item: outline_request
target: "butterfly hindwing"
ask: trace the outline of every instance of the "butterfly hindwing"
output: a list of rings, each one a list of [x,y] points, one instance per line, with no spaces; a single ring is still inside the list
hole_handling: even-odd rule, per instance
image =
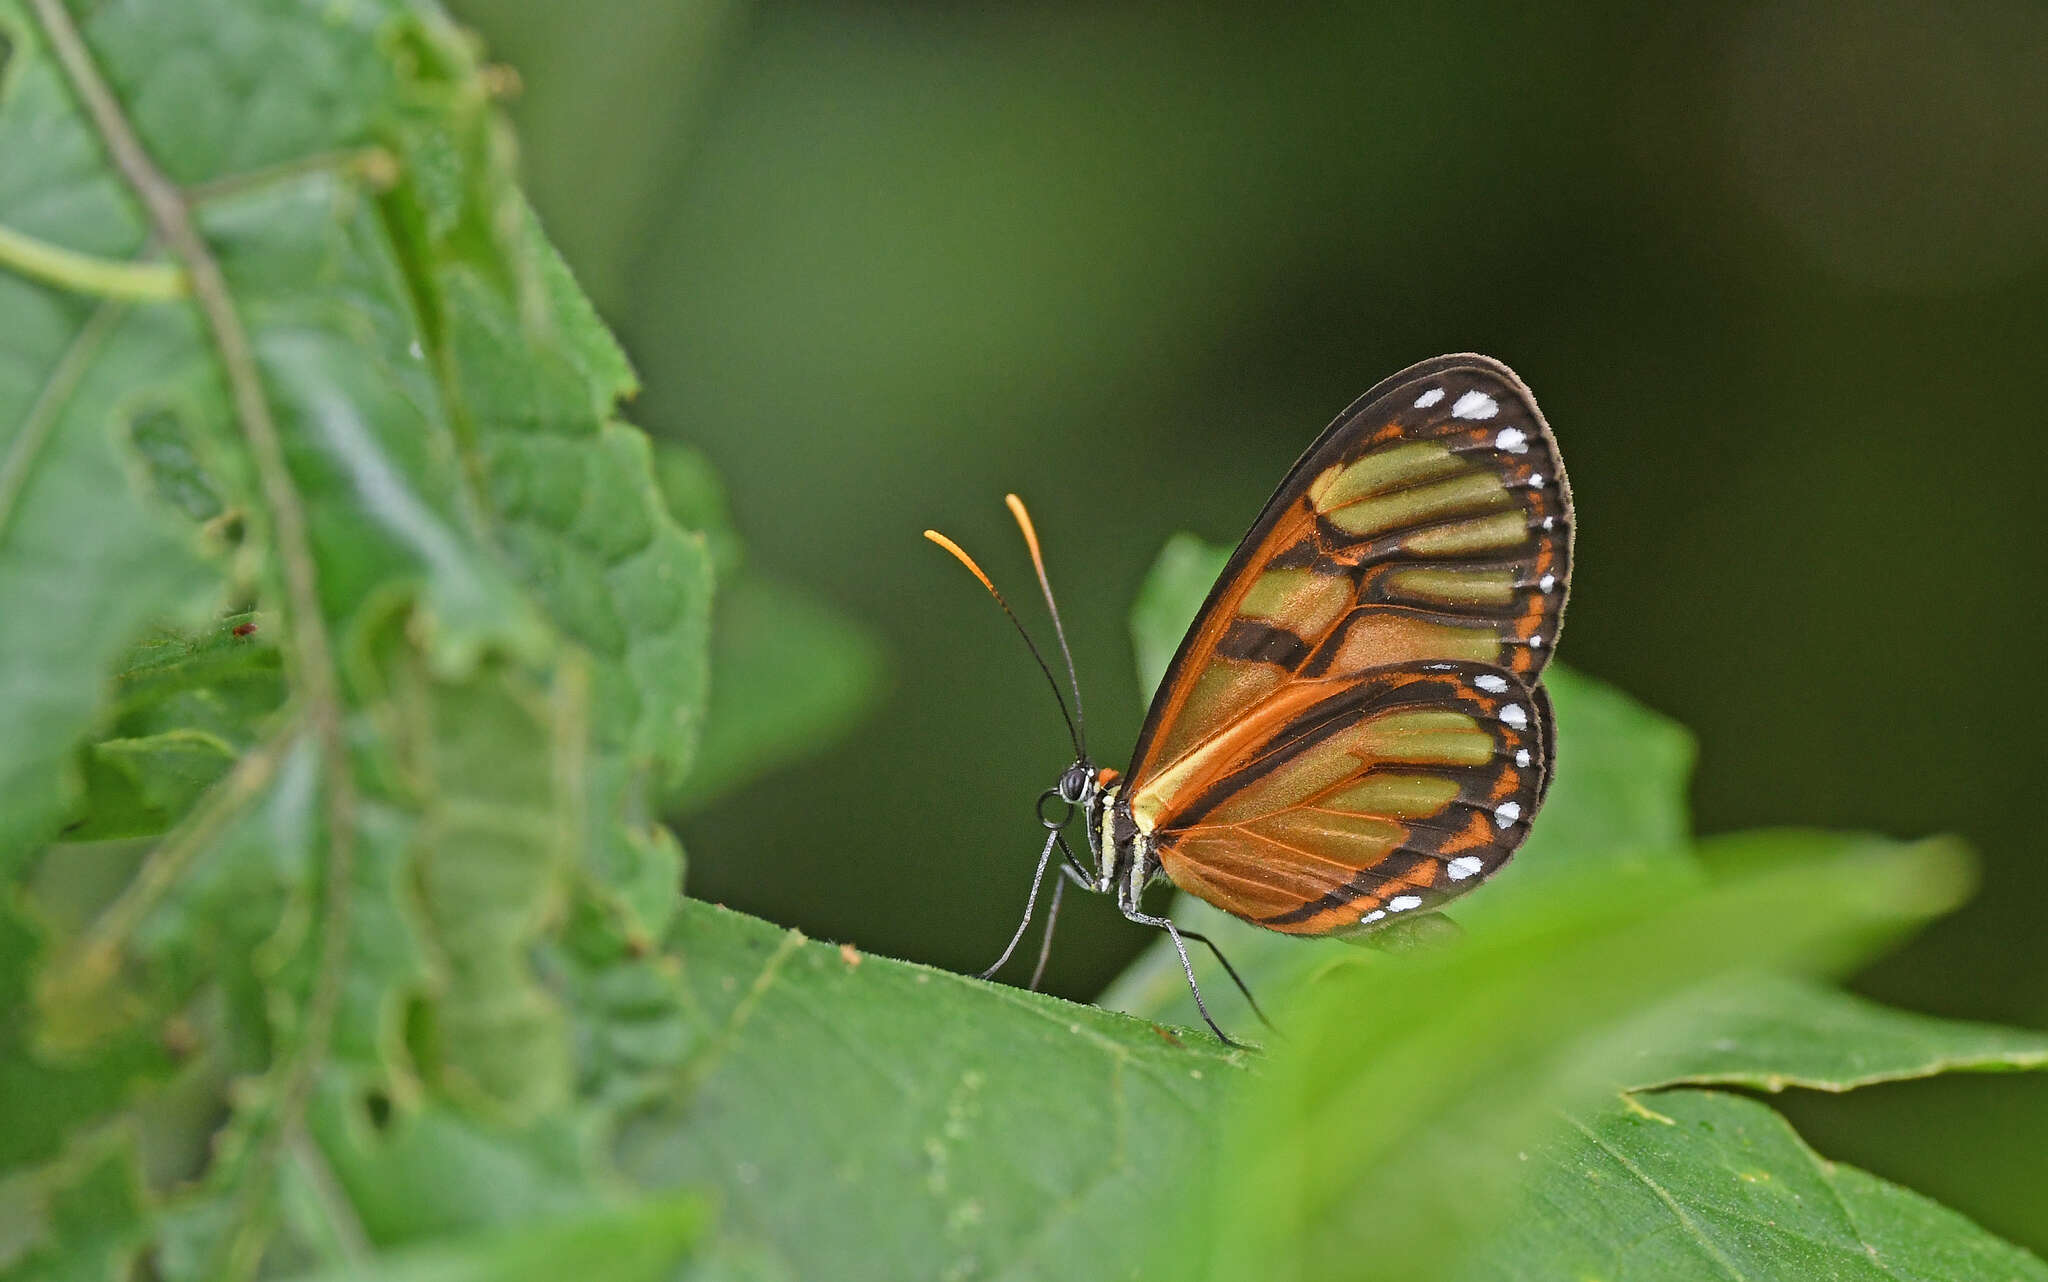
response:
[[[1484,664],[1426,663],[1380,669],[1329,691],[1261,738],[1244,737],[1225,759],[1210,760],[1187,803],[1149,817],[1164,870],[1177,884],[1246,919],[1287,933],[1326,934],[1368,927],[1394,913],[1430,907],[1477,883],[1499,867],[1525,836],[1546,782],[1544,707],[1512,674]]]
[[[1382,383],[1348,409],[1296,463],[1232,557],[1173,660],[1142,732],[1127,786],[1133,812],[1174,882],[1241,916],[1296,934],[1371,926],[1379,913],[1422,907],[1476,883],[1507,859],[1539,801],[1550,771],[1547,705],[1536,685],[1561,626],[1571,555],[1571,504],[1555,445],[1526,387],[1499,362],[1470,354],[1429,360]],[[1455,760],[1414,757],[1417,744],[1462,755]],[[1387,726],[1435,727],[1390,735]]]

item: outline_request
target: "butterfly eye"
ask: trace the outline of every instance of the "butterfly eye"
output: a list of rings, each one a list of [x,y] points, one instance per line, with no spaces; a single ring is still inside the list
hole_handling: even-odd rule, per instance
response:
[[[1064,771],[1058,786],[1058,792],[1062,799],[1071,803],[1080,803],[1086,795],[1093,773],[1092,769],[1084,762],[1076,762]]]

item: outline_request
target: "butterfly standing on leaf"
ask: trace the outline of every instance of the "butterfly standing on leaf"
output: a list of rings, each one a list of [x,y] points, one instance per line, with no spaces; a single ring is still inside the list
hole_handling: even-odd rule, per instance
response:
[[[1070,727],[1077,757],[1039,801],[1048,834],[1018,931],[989,974],[1006,962],[1027,928],[1054,848],[1065,858],[1049,917],[1068,882],[1115,897],[1125,918],[1168,931],[1208,1027],[1233,1045],[1206,1010],[1183,939],[1210,942],[1142,909],[1142,892],[1157,876],[1252,924],[1296,935],[1352,935],[1440,905],[1496,873],[1525,837],[1552,778],[1555,730],[1540,675],[1558,639],[1568,587],[1573,535],[1570,493],[1555,443],[1527,387],[1501,362],[1466,353],[1421,362],[1375,386],[1338,417],[1295,463],[1233,553],[1164,674],[1126,772],[1094,766],[1086,751],[1078,687],[1034,530],[1020,500],[1007,499],[1025,537],[1075,685]],[[1091,862],[1077,858],[1063,835],[1077,808],[1084,817]],[[948,538],[925,532],[969,567],[1016,621],[986,575]],[[1058,680],[1038,658],[1065,711]]]

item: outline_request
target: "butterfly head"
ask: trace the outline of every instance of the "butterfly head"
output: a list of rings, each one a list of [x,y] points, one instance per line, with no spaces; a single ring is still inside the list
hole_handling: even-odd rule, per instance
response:
[[[1115,778],[1115,771],[1101,770],[1083,756],[1075,761],[1063,771],[1056,783],[1041,796],[1039,811],[1041,821],[1048,829],[1063,830],[1073,819],[1077,811],[1084,817],[1092,840],[1104,797],[1103,778]]]
[[[1076,761],[1064,771],[1056,786],[1056,791],[1062,800],[1072,805],[1085,807],[1098,787],[1096,767],[1084,758]]]
[[[1064,830],[1078,812],[1083,819],[1089,850],[1095,857],[1095,867],[1090,871],[1098,889],[1106,884],[1104,870],[1110,866],[1104,859],[1104,851],[1112,848],[1107,820],[1113,808],[1117,771],[1096,766],[1083,756],[1065,769],[1054,786],[1041,795],[1039,813],[1041,821],[1049,830]]]

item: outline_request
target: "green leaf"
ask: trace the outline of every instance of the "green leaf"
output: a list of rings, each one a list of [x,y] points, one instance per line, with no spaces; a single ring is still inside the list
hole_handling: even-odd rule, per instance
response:
[[[90,318],[78,316],[67,327],[51,317],[49,341],[36,353],[38,334],[22,335],[18,345],[37,372],[27,386],[0,387],[0,625],[0,688],[8,689],[8,732],[0,738],[0,872],[16,866],[27,850],[50,836],[78,792],[77,776],[67,769],[74,745],[94,722],[105,674],[145,619],[190,607],[206,588],[195,559],[119,458],[107,402],[116,388],[78,385],[75,372],[92,349],[104,360],[141,359],[137,322],[88,329]],[[17,296],[21,284],[0,275],[0,317],[35,313],[35,305]],[[0,148],[17,155],[17,145],[0,136]]]
[[[169,1278],[240,1276],[351,1265],[405,1240],[598,1204],[619,1188],[596,1143],[603,1113],[575,1098],[570,1023],[539,964],[572,910],[661,922],[674,900],[680,854],[651,827],[652,799],[686,772],[705,716],[711,573],[705,539],[669,517],[644,436],[611,417],[632,371],[539,231],[512,181],[511,150],[474,45],[431,8],[374,0],[333,11],[211,0],[165,12],[101,5],[82,21],[49,0],[0,0],[9,46],[0,145],[35,159],[0,176],[0,225],[103,260],[172,254],[180,287],[166,302],[126,305],[65,293],[94,279],[0,277],[0,424],[0,682],[25,694],[0,736],[0,805],[7,897],[0,995],[11,1018],[6,1081],[45,1094],[5,1101],[44,1114],[9,1132],[12,1160],[44,1162],[95,1120],[139,1124],[172,1155],[137,1199],[158,1268]],[[69,816],[77,838],[146,833],[154,843],[73,842],[25,860]],[[207,612],[253,598],[261,611],[208,625]],[[192,1070],[152,1093],[172,1059]]]
[[[699,760],[677,804],[684,810],[695,808],[748,781],[813,752],[846,732],[871,708],[883,678],[882,648],[872,634],[842,617],[802,589],[745,570],[722,592],[712,638],[713,683],[706,733]]]
[[[712,906],[690,903],[678,923],[680,1043],[661,1041],[676,1057],[665,1098],[628,1118],[619,1146],[627,1172],[654,1187],[702,1185],[721,1193],[726,1234],[798,1278],[1120,1277],[1148,1265],[1135,1227],[1160,1213],[1158,1190],[1174,1173],[1207,1165],[1216,1110],[1244,1064],[1208,1039],[931,969],[834,948]]]
[[[33,1042],[37,1026],[30,988],[31,967],[45,940],[10,907],[0,908],[0,1173],[11,1173],[24,1166],[56,1157],[73,1127],[119,1108],[139,1082],[168,1073],[173,1057],[153,1038],[133,1037],[102,1045],[91,1062],[53,1054]]]
[[[519,319],[509,304],[468,271],[450,270],[445,275],[452,356],[482,450],[489,495],[505,546],[557,625],[602,660],[593,669],[592,715],[599,741],[670,780],[687,771],[700,731],[706,686],[711,563],[703,535],[677,526],[654,483],[651,447],[643,433],[595,414],[572,359],[538,360],[522,347]]]
[[[416,600],[415,638],[441,673],[460,673],[495,649],[530,660],[544,655],[551,641],[537,611],[475,521],[473,498],[447,405],[421,361],[409,355],[421,328],[406,291],[398,250],[361,185],[331,171],[317,170],[237,189],[198,207],[200,229],[219,254],[227,286],[250,319],[256,360],[292,464],[292,479],[321,581],[321,602],[345,658],[358,655],[384,625],[386,609],[399,595]],[[326,289],[307,291],[306,281],[325,281]],[[306,625],[287,618],[286,631]]]
[[[129,423],[131,445],[146,469],[155,494],[194,522],[205,523],[223,514],[224,509],[218,490],[192,448],[191,437],[178,416],[168,409],[138,414]]]
[[[119,660],[113,703],[102,738],[81,749],[78,768],[85,789],[63,837],[72,842],[160,834],[184,814],[242,753],[254,748],[285,695],[277,647],[261,636],[262,623],[251,613],[227,617],[197,636],[166,628],[145,636]]]
[[[158,834],[169,827],[224,775],[238,756],[231,745],[204,731],[182,728],[151,736],[105,740],[90,746],[85,752],[86,819],[66,830],[70,840],[90,840]]]
[[[294,1168],[313,1199],[336,1188],[345,1194],[359,1234],[385,1246],[411,1246],[471,1231],[541,1222],[586,1212],[609,1197],[590,1145],[568,1112],[506,1127],[436,1102],[412,1107],[379,1098],[360,1082],[330,1078],[309,1108],[309,1129],[327,1166]]]
[[[564,1277],[589,1276],[624,1282],[670,1278],[679,1260],[700,1239],[709,1218],[700,1200],[687,1196],[669,1196],[567,1218],[522,1224],[513,1228],[461,1236],[386,1254],[375,1266],[343,1267],[300,1276],[301,1282],[351,1282],[356,1279],[386,1282],[553,1282]]]
[[[1402,960],[1365,956],[1299,995],[1288,1040],[1227,1122],[1225,1151],[1190,1232],[1209,1231],[1216,1277],[1410,1278],[1444,1276],[1467,1244],[1492,1232],[1524,1171],[1515,1154],[1542,1140],[1558,1110],[1579,1118],[1602,1109],[1632,1052],[1637,1020],[1708,981],[1754,968],[1840,969],[1923,917],[1954,903],[1967,883],[1966,864],[1951,846],[1859,848],[1841,859],[1800,864],[1648,903],[1589,869],[1574,885],[1561,880],[1458,948]],[[1540,1172],[1524,1184],[1532,1206],[1544,1205],[1547,1186]],[[1645,1235],[1661,1231],[1654,1217],[1636,1225]]]
[[[1588,1278],[1797,1278],[1929,1282],[1969,1279],[2048,1280],[2048,1265],[1925,1198],[1851,1167],[1824,1160],[1810,1150],[1778,1114],[1759,1102],[1723,1092],[1675,1090],[1649,1094],[1637,1110],[1610,1109],[1576,1120],[1527,1154],[1534,1193],[1456,1276],[1474,1282],[1576,1282]]]
[[[414,1050],[450,1094],[474,1105],[485,1101],[509,1118],[523,1120],[558,1110],[569,1102],[568,1049],[563,1013],[535,975],[529,956],[562,908],[582,817],[574,810],[575,776],[582,773],[581,746],[563,737],[578,721],[562,714],[564,693],[529,687],[510,673],[457,684],[437,682],[417,668],[403,700],[417,718],[411,783],[421,802],[411,861],[420,917],[440,963],[430,1008],[431,1032],[415,1033]],[[506,743],[535,744],[544,750],[514,756],[502,750]]]
[[[33,1191],[29,1214],[35,1221],[36,1239],[20,1257],[0,1265],[0,1279],[45,1282],[91,1282],[128,1276],[147,1238],[147,1222],[133,1136],[116,1131],[81,1145],[63,1163],[44,1172]],[[10,1225],[10,1238],[24,1226]]]
[[[129,440],[128,421],[167,405],[218,402],[195,319],[187,309],[156,304],[130,305],[72,295],[0,270],[0,523],[0,689],[7,690],[8,731],[0,736],[0,873],[9,872],[56,829],[78,791],[72,751],[94,721],[106,671],[146,619],[190,608],[210,587],[181,513],[157,499]],[[147,232],[136,203],[102,160],[99,139],[73,103],[64,77],[18,5],[0,4],[0,26],[12,45],[0,114],[0,225],[79,252],[123,260],[141,249]]]
[[[1890,1008],[1801,977],[1758,974],[1685,996],[1673,1011],[1656,1015],[1635,1041],[1636,1051],[1618,1066],[1631,1090],[1686,1083],[1734,1085],[1775,1092],[1794,1087],[1840,1092],[1874,1084],[1958,1072],[2020,1071],[2048,1067],[2048,1033],[1940,1018]]]
[[[681,885],[681,851],[653,822],[662,798],[681,785],[695,759],[707,712],[713,560],[707,534],[678,524],[656,483],[652,448],[642,432],[608,418],[609,398],[592,394],[592,383],[614,394],[630,388],[630,371],[529,220],[523,223],[550,282],[551,328],[568,339],[560,351],[530,349],[519,312],[466,265],[440,268],[450,362],[459,379],[465,415],[481,446],[481,466],[500,541],[559,629],[591,652],[589,824],[582,847],[590,871],[645,939],[659,935]]]
[[[1933,1017],[1891,1009],[1799,976],[1760,971],[1689,992],[1649,1014],[1623,1038],[1630,1051],[1616,1061],[1616,1085],[1637,1089],[1680,1084],[1731,1084],[1772,1091],[1795,1087],[1833,1091],[1954,1071],[2014,1071],[2048,1066],[2048,1034]],[[1702,845],[1708,863],[1727,877],[1821,864],[1887,849],[1892,844],[1878,837],[1799,830],[1766,830],[1718,837]]]
[[[116,671],[110,725],[113,731],[125,737],[143,737],[183,730],[207,732],[244,751],[258,743],[266,723],[282,704],[286,693],[280,651],[274,639],[278,619],[244,611],[222,619],[196,634],[168,628],[148,632],[124,654]]]

